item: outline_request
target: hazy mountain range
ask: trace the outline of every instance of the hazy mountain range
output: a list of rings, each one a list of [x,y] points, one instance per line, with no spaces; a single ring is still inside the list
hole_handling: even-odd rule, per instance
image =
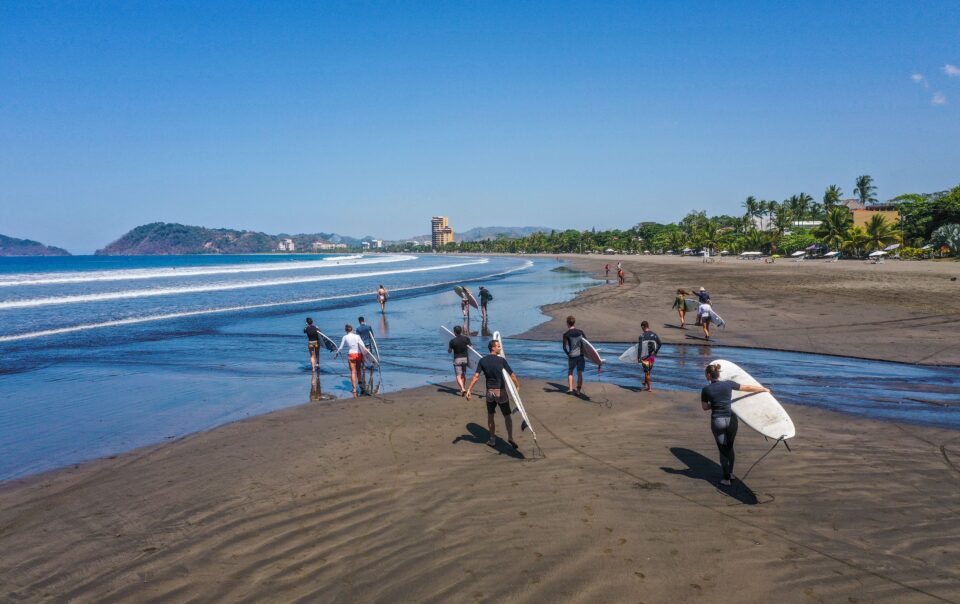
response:
[[[152,255],[261,253],[276,251],[281,242],[288,239],[294,241],[296,251],[312,251],[314,242],[343,243],[350,247],[359,247],[363,241],[373,241],[373,236],[358,238],[332,233],[320,233],[291,235],[283,233],[272,235],[261,232],[220,228],[210,228],[172,223],[157,222],[136,227],[105,247],[97,251],[96,255]],[[0,235],[0,256],[71,255],[66,250],[29,240],[17,239]],[[538,232],[551,232],[549,227],[478,227],[456,234],[457,241],[476,241],[496,238],[502,236],[513,238],[522,237]],[[414,240],[422,242],[431,240],[431,236],[427,234],[394,241],[398,243]]]

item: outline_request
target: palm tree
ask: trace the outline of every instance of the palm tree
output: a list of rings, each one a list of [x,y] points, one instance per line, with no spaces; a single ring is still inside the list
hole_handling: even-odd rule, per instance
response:
[[[743,241],[744,250],[749,251],[765,251],[765,249],[769,243],[769,236],[764,232],[756,229],[752,229],[744,236]]]
[[[796,219],[801,221],[806,219],[810,211],[811,205],[814,200],[811,196],[801,191],[796,197],[795,205]]]
[[[852,251],[855,256],[859,257],[869,242],[869,236],[863,227],[857,226],[853,226],[846,232],[843,245],[848,251]]]
[[[866,223],[865,228],[868,238],[869,249],[874,250],[879,249],[897,240],[897,230],[895,226],[888,222],[883,214],[876,214]]]
[[[873,180],[871,176],[867,175],[862,175],[857,177],[856,182],[856,186],[853,193],[858,196],[861,204],[865,205],[878,201],[873,195],[875,192],[877,187],[873,185]]]
[[[675,231],[670,233],[667,240],[670,248],[675,251],[681,251],[686,245],[686,237],[684,233],[680,231]]]
[[[744,202],[743,205],[745,209],[745,216],[750,217],[751,220],[758,215],[759,211],[759,203],[754,196],[748,196]]]
[[[788,202],[784,202],[783,204],[774,204],[773,230],[778,236],[782,236],[785,231],[791,226],[792,218]]]
[[[842,245],[846,234],[852,223],[852,216],[848,208],[844,206],[835,206],[830,209],[819,227],[815,230],[815,235],[820,238],[827,246],[833,250],[838,250]]]
[[[777,202],[770,200],[761,200],[759,203],[759,210],[761,218],[761,229],[766,230],[769,226],[770,216],[777,206]],[[765,224],[763,217],[768,218]]]
[[[830,185],[825,191],[823,197],[823,205],[828,210],[841,202],[843,194],[841,188],[837,185]]]

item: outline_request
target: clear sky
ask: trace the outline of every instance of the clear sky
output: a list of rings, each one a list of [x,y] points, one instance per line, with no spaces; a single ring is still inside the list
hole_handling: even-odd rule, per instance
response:
[[[0,232],[88,253],[144,222],[163,221],[288,233],[325,231],[392,238],[427,233],[431,214],[448,215],[455,230],[494,225],[606,228],[647,220],[674,221],[692,209],[739,214],[746,195],[779,200],[804,190],[819,199],[828,184],[838,184],[850,196],[857,174],[873,175],[882,200],[905,192],[934,192],[960,184],[960,1],[905,2],[452,2],[54,2],[0,1]]]

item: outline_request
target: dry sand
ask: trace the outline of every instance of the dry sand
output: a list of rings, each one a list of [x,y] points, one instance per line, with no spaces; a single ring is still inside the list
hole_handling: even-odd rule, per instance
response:
[[[599,341],[634,341],[639,334],[639,322],[645,318],[666,343],[704,344],[702,330],[691,325],[680,331],[678,313],[671,308],[677,289],[707,288],[715,309],[728,323],[726,330],[712,330],[713,344],[823,353],[921,364],[960,365],[960,340],[957,333],[960,305],[960,263],[893,261],[873,265],[858,261],[827,262],[778,260],[775,264],[729,258],[717,263],[703,263],[699,258],[659,256],[568,256],[571,266],[603,278],[603,264],[611,264],[611,283],[586,290],[572,302],[550,305],[543,309],[554,319],[520,336],[536,339],[555,339],[565,329],[564,318],[572,313],[589,338]],[[622,259],[627,277],[625,286],[616,286],[615,264]],[[689,324],[696,319],[688,313]]]
[[[789,407],[799,431],[791,453],[777,447],[735,491],[720,491],[716,450],[696,391],[646,393],[593,382],[586,385],[592,401],[561,394],[562,368],[556,383],[525,381],[522,388],[546,457],[533,457],[529,435],[519,437],[523,458],[488,448],[482,401],[466,402],[444,387],[430,386],[377,398],[311,404],[276,412],[162,445],[0,485],[0,600],[153,601],[224,601],[799,602],[960,602],[960,432],[861,419],[804,407]],[[669,307],[675,287],[707,286],[731,326],[717,338],[719,343],[817,350],[914,361],[958,363],[959,353],[949,331],[959,309],[950,277],[958,265],[888,263],[884,266],[726,263],[708,266],[686,259],[629,259],[627,286],[600,286],[550,311],[558,317],[575,312],[586,332],[599,340],[631,340],[641,317],[660,325],[676,321]],[[737,473],[742,476],[770,445],[744,426],[737,441]],[[687,341],[682,330],[657,328],[668,341]],[[542,337],[558,337],[555,321],[534,331]],[[580,266],[598,268],[609,258],[594,258]]]
[[[608,385],[588,384],[591,402],[560,393],[552,383],[525,381],[522,386],[546,457],[533,459],[530,436],[520,436],[523,459],[487,447],[483,402],[459,399],[451,390],[430,386],[377,399],[308,404],[237,423],[168,444],[8,484],[0,489],[0,598],[5,600],[148,601],[260,601],[765,602],[905,602],[960,601],[960,433],[864,420],[802,407],[790,408],[799,429],[792,454],[780,447],[755,467],[740,490],[719,492],[716,450],[695,392],[646,394]],[[769,445],[744,426],[736,443],[741,476]]]

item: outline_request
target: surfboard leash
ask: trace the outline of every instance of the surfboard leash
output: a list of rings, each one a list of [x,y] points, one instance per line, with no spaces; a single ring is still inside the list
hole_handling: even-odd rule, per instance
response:
[[[738,482],[742,485],[746,480],[746,479],[757,464],[758,464],[766,457],[782,442],[787,449],[787,450],[792,452],[784,437],[779,437],[774,443],[772,447],[755,461],[750,467],[744,476],[740,478]]]

